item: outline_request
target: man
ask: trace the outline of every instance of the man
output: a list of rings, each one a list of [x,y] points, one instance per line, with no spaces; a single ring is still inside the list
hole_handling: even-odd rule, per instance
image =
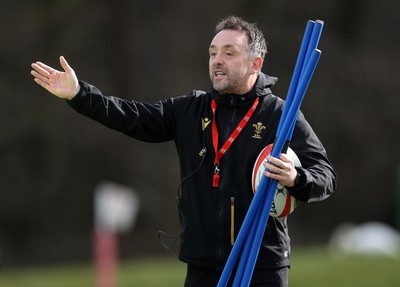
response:
[[[223,268],[253,197],[251,178],[254,163],[261,150],[269,144],[273,143],[283,106],[283,100],[273,95],[270,89],[278,79],[263,74],[261,70],[267,49],[264,36],[256,24],[251,24],[238,17],[230,16],[220,21],[216,27],[216,33],[209,47],[209,72],[212,83],[212,91],[204,92],[195,90],[189,95],[159,101],[152,104],[104,96],[96,87],[79,80],[63,56],[59,58],[64,71],[58,71],[40,62],[32,64],[35,81],[54,95],[68,100],[68,104],[77,111],[111,128],[142,141],[153,142],[174,141],[178,152],[182,182],[179,204],[182,226],[180,259],[188,265],[185,286],[216,286]],[[336,176],[323,146],[300,112],[290,145],[301,161],[302,167],[295,167],[292,159],[283,153],[277,158],[268,157],[266,176],[275,179],[288,188],[293,196],[304,202],[315,202],[325,200],[336,188]],[[286,218],[269,218],[253,277],[250,286],[287,286],[290,248]],[[233,133],[237,128],[241,133]]]

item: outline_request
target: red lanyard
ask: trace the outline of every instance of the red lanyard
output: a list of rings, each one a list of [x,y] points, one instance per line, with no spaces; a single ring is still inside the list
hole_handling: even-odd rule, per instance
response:
[[[217,103],[213,99],[211,104],[213,116],[212,123],[212,138],[215,154],[214,167],[215,165],[213,180],[213,187],[218,187],[219,183],[220,175],[219,176],[220,167],[219,169],[220,160],[222,157],[228,150],[232,144],[246,125],[252,116],[257,107],[259,102],[259,98],[257,97],[254,102],[252,106],[245,115],[218,152],[218,131],[215,116],[217,107]]]

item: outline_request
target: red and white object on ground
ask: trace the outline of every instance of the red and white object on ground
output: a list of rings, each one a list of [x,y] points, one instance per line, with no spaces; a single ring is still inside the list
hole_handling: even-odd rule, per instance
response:
[[[95,217],[94,244],[94,263],[96,271],[96,287],[117,287],[117,271],[119,256],[118,234],[125,232],[132,228],[136,219],[139,209],[139,199],[135,192],[128,187],[108,182],[102,182],[97,187],[95,191],[94,205]]]
[[[270,216],[275,217],[284,217],[288,215],[293,212],[297,205],[297,199],[291,196],[287,188],[278,183],[276,191],[270,212]],[[264,172],[265,168],[263,164],[267,156],[271,153],[273,145],[271,144],[263,149],[258,156],[254,165],[252,175],[252,187],[254,194],[262,177]],[[297,156],[291,148],[288,148],[287,154],[293,159],[296,167],[300,167],[301,165],[300,161]]]
[[[118,254],[119,250],[118,245],[118,237],[116,233],[104,230],[96,230],[94,236],[94,260],[96,276],[96,287],[117,287],[117,280]]]

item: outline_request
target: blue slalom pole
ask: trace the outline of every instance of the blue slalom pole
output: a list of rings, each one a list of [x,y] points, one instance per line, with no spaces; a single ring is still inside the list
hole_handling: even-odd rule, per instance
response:
[[[297,88],[300,78],[311,56],[312,51],[317,48],[321,35],[324,22],[320,20],[313,21],[309,20],[307,24],[299,52],[295,67],[289,87],[288,93],[285,102],[282,118],[285,118],[288,110],[286,107],[290,106]],[[277,134],[279,134],[283,121],[280,121],[279,124]],[[294,129],[294,126],[291,128]]]
[[[261,206],[259,206],[249,232],[247,236],[247,239],[244,245],[243,249],[241,253],[240,258],[235,276],[232,287],[240,287],[241,281],[243,277],[247,263],[247,260],[251,250],[251,245],[252,247],[251,240],[255,237],[256,229],[257,231],[257,226],[256,221],[258,221],[261,216],[262,209]],[[265,199],[265,195],[264,194],[264,198],[261,199],[262,203]]]
[[[318,44],[320,39],[324,23],[324,22],[320,20],[316,20],[314,25],[312,31],[306,54],[305,59],[304,58],[305,63],[308,63],[314,50],[317,49]],[[304,73],[305,69],[303,69],[301,74],[300,77],[300,79],[303,73]]]
[[[314,50],[317,49],[321,35],[324,23],[322,20],[316,20],[312,28],[312,31],[310,37],[309,42],[305,56],[304,63],[308,63],[309,60]],[[291,127],[291,131],[289,132],[290,136],[287,140],[290,141],[292,136],[295,125],[295,121]],[[305,67],[303,67],[299,76],[300,79],[303,74],[305,69]]]
[[[258,254],[259,249],[266,225],[277,185],[277,181],[273,180],[270,180],[264,205],[263,204],[262,212],[257,212],[256,214],[261,217],[254,218],[252,225],[258,224],[256,233],[252,232],[249,235],[245,244],[244,250],[240,260],[233,287],[240,286],[248,286],[245,284],[249,284]],[[299,100],[299,95],[297,92],[294,104],[289,111],[288,116],[284,122],[283,128],[281,131],[281,135],[278,135],[277,140],[274,145],[273,151],[270,155],[277,157],[281,152],[286,140],[282,140],[289,136],[287,133],[291,131],[289,127],[297,120],[297,113],[296,109],[298,110],[305,93],[305,90],[304,92],[300,91],[303,95],[300,94],[301,98]],[[257,193],[262,192],[262,190],[266,190],[264,186],[266,177],[263,176],[257,189]],[[251,251],[250,255],[246,250],[251,244]],[[310,80],[309,78],[308,83],[303,81],[301,85],[306,84],[305,88],[306,89]],[[241,269],[245,267],[245,272]],[[242,282],[239,286],[237,282]],[[299,90],[303,90],[301,86]],[[243,262],[246,262],[245,266]]]
[[[279,156],[287,138],[291,137],[289,133],[294,120],[296,120],[298,111],[312,77],[321,54],[320,50],[314,50],[308,63],[300,82],[291,106],[282,126],[281,134],[276,141],[271,152],[271,156],[275,157],[279,157]],[[278,182],[275,180],[271,180],[267,191],[267,195],[266,199],[257,228],[250,253],[242,280],[241,287],[249,286],[254,269],[262,239],[264,234],[270,211]],[[258,187],[256,193],[261,192]]]
[[[317,48],[320,38],[324,22],[320,20],[317,20],[314,25],[313,28],[309,44],[306,53],[304,62],[307,64],[313,52]],[[290,141],[295,126],[295,122],[294,122],[291,128],[291,132],[289,132],[290,136],[287,140]],[[301,73],[300,74],[300,78],[303,74],[305,69],[302,69]]]
[[[247,213],[241,229],[236,240],[236,242],[232,250],[227,262],[220,279],[218,286],[226,286],[235,264],[243,245],[245,238],[248,234],[249,230],[252,225],[251,222],[254,218],[260,204],[260,203],[264,201],[261,197],[263,196],[262,192],[257,192],[251,204]],[[266,190],[269,183],[269,178],[263,177],[262,178],[259,184],[259,187],[264,187],[259,190]],[[253,236],[249,237],[252,238]]]
[[[224,287],[226,286],[233,269],[239,256],[247,236],[251,228],[253,219],[254,219],[260,205],[262,201],[263,203],[262,197],[265,195],[261,192],[256,192],[250,205],[240,229],[234,245],[229,256],[222,273],[219,281],[217,287]],[[269,180],[271,179],[264,177],[261,178],[259,185],[263,183],[267,186]]]
[[[291,105],[296,92],[301,73],[305,69],[306,63],[304,62],[306,58],[307,52],[310,46],[310,41],[314,30],[315,22],[313,21],[308,21],[301,45],[299,53],[290,85],[283,112],[282,116],[278,126],[277,137],[281,132],[281,128],[284,121]],[[236,273],[236,277],[241,277],[244,271],[242,270],[246,265],[241,263],[245,260],[247,263],[248,256],[247,252],[241,256],[238,268]],[[248,234],[244,249],[249,250],[252,244],[253,234]],[[259,184],[258,190],[267,190],[270,183],[266,184],[263,180],[264,176]],[[255,225],[259,221],[259,217],[253,219],[252,225]],[[296,121],[294,119],[293,128]],[[274,184],[274,185],[276,189],[276,184]],[[273,190],[275,194],[275,189],[273,189]],[[271,204],[266,205],[272,205],[272,201]],[[235,279],[236,283],[238,281]]]
[[[248,286],[251,278],[252,270],[249,279],[239,280],[242,276],[244,267],[247,265],[246,260],[248,256],[250,247],[257,244],[251,244],[255,235],[255,222],[259,221],[261,215],[267,215],[265,222],[268,220],[269,212],[265,212],[265,209],[270,210],[275,192],[277,183],[278,182],[272,183],[270,190],[273,190],[271,197],[272,199],[268,200],[268,191],[270,184],[274,181],[264,176],[263,176],[260,182],[256,193],[250,206],[238,235],[234,246],[228,259],[218,284],[217,287],[225,287],[231,275],[232,271],[241,251],[242,251],[241,258],[235,278],[235,282],[242,282],[240,286]],[[290,90],[287,102],[284,110],[289,110],[294,93],[297,88],[297,83],[304,67],[304,63],[305,55],[309,45],[306,44],[311,37],[314,24],[314,21],[309,21],[307,26],[306,31],[296,64],[295,72],[289,90]],[[242,250],[247,235],[246,247]],[[282,125],[284,117],[282,115],[280,125]],[[297,112],[293,125],[293,128],[297,117]],[[274,149],[276,149],[277,143],[274,144]],[[280,149],[277,156],[279,156],[282,148]],[[258,255],[258,249],[255,259]],[[274,150],[271,154],[273,155]]]
[[[315,22],[310,20],[309,20],[306,27],[303,38],[298,55],[294,70],[289,87],[282,114],[281,119],[285,118],[291,104],[299,82],[301,73],[304,67],[305,60],[309,45]],[[280,120],[276,134],[279,134],[284,121]]]

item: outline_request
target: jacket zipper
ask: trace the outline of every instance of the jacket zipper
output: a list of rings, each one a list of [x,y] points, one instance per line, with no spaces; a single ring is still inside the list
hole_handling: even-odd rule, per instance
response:
[[[234,232],[234,198],[235,197],[231,196],[230,201],[230,216],[231,220],[230,223],[230,242],[233,247],[235,239]],[[234,109],[233,114],[231,120],[230,127],[228,130],[228,136],[235,124],[235,120],[237,116],[237,111],[238,110]],[[231,100],[231,104],[233,104],[233,97]]]
[[[231,244],[233,247],[235,240],[235,236],[234,231],[235,233],[234,224],[235,223],[234,220],[235,216],[234,207],[234,197],[231,197],[231,202],[230,206],[231,212],[231,225],[230,232]]]
[[[218,240],[219,240],[218,248],[217,253],[217,258],[221,259],[222,261],[224,254],[224,247],[226,243],[224,241],[225,220],[226,216],[225,217],[226,211],[225,205],[226,203],[226,198],[224,195],[224,183],[226,178],[227,170],[228,172],[227,166],[224,166],[224,174],[222,178],[221,179],[219,193],[220,191],[220,195],[219,197],[220,201],[219,220],[219,224],[220,224]],[[238,113],[236,109],[234,109],[233,112],[227,131],[226,137],[227,139],[232,131],[232,128],[234,125],[237,114]],[[233,104],[233,99],[231,99],[231,104]]]

